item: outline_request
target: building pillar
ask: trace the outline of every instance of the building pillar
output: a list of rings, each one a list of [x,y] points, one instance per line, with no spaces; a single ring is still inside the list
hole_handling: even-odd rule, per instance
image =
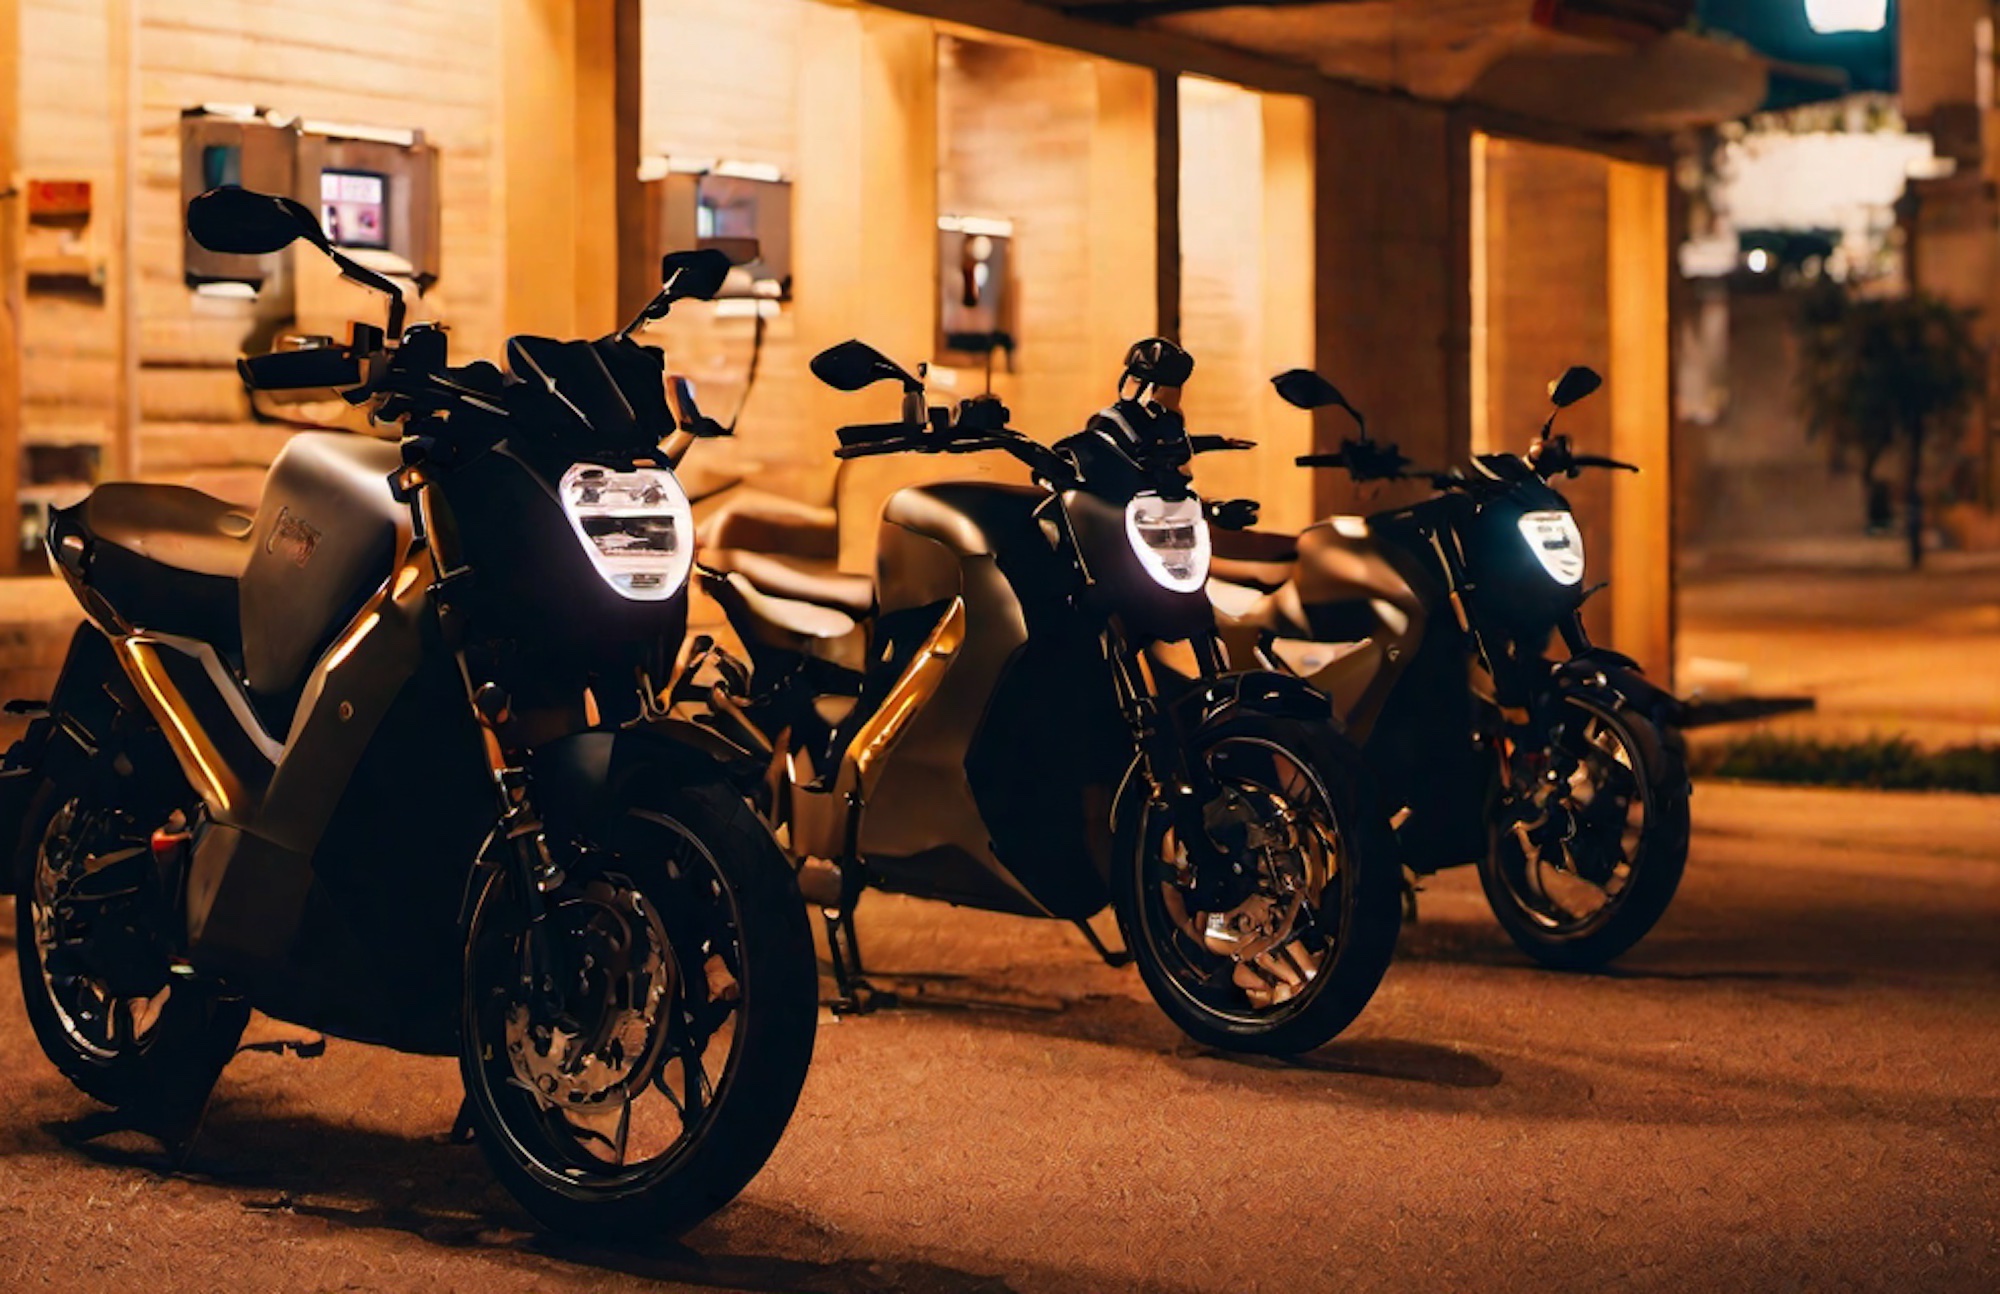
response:
[[[1366,415],[1372,432],[1397,443],[1418,464],[1441,465],[1462,462],[1468,449],[1469,413],[1465,397],[1469,362],[1469,177],[1463,125],[1444,107],[1330,84],[1316,97],[1314,147],[1315,365]],[[1337,470],[1313,472],[1315,514],[1370,509],[1423,494],[1415,486],[1358,490]],[[1315,416],[1315,446],[1329,452],[1355,431],[1344,413],[1326,409]]]
[[[1608,170],[1608,279],[1610,340],[1607,391],[1611,413],[1611,456],[1640,466],[1640,473],[1612,473],[1611,645],[1640,662],[1655,679],[1671,683],[1673,660],[1673,597],[1670,324],[1669,203],[1667,174],[1662,167],[1612,160]]]
[[[622,296],[635,292],[643,203],[638,177],[639,0],[502,0],[499,15],[503,36],[503,75],[496,79],[506,228],[504,321],[506,332],[590,337],[617,329]]]
[[[806,8],[804,47],[814,52],[801,67],[796,209],[801,215],[793,239],[798,347],[807,356],[847,338],[860,338],[908,366],[927,359],[932,349],[937,292],[937,34],[931,21],[893,12],[814,5]],[[840,563],[844,570],[870,570],[880,501],[916,466],[899,456],[856,461],[839,480]],[[829,466],[838,425],[893,417],[893,402],[880,388],[860,395],[838,393],[814,381],[803,404],[808,426],[821,432]]]
[[[1098,91],[1090,153],[1089,228],[1095,231],[1088,292],[1090,355],[1092,367],[1106,376],[1095,389],[1109,402],[1110,378],[1128,346],[1174,322],[1162,317],[1160,301],[1160,209],[1150,198],[1169,181],[1158,164],[1156,121],[1161,111],[1161,77],[1149,69],[1097,59],[1093,65]],[[1082,404],[1068,413],[1079,427],[1092,409]]]
[[[0,550],[0,575],[11,574],[17,568],[19,543],[17,533],[22,445],[21,325],[23,302],[21,247],[24,204],[20,187],[18,137],[20,114],[19,66],[20,0],[0,0],[0,508],[4,508],[5,544]]]
[[[1263,293],[1261,366],[1266,376],[1314,362],[1316,276],[1314,250],[1314,111],[1312,101],[1301,96],[1263,95],[1262,102],[1264,200],[1262,229]],[[1259,525],[1272,530],[1298,531],[1315,521],[1313,472],[1297,467],[1295,458],[1313,450],[1313,418],[1281,402],[1267,383],[1257,383],[1256,420],[1250,432],[1258,441],[1256,497],[1264,504]]]

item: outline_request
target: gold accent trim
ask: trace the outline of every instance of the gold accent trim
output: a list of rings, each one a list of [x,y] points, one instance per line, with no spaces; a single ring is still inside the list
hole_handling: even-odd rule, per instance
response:
[[[154,644],[146,640],[129,638],[120,641],[126,671],[162,725],[162,729],[180,764],[196,784],[194,789],[218,816],[229,814],[243,791],[227,770],[227,763],[203,729],[189,713],[188,703],[167,673]]]
[[[329,675],[340,666],[382,619],[378,610],[370,609],[361,617],[358,623],[348,630],[327,655],[316,671],[323,676]],[[371,602],[371,606],[379,606],[381,598],[379,593]]]
[[[846,761],[852,770],[850,786],[860,787],[865,784],[872,767],[899,738],[919,709],[934,696],[954,658],[965,642],[965,610],[963,598],[955,598],[873,715],[866,721],[849,746]]]

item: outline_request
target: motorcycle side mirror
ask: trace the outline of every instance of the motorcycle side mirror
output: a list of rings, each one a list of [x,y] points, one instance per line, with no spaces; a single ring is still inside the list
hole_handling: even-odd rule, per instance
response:
[[[199,195],[190,202],[187,212],[187,229],[198,245],[207,250],[226,254],[261,255],[277,252],[302,238],[325,251],[332,250],[320,223],[309,209],[289,197],[264,194],[234,186],[221,186]]]
[[[874,348],[858,340],[850,339],[821,352],[812,359],[809,366],[814,376],[830,387],[847,392],[858,391],[883,380],[893,380],[900,383],[906,393],[922,393],[922,382]]]
[[[1299,409],[1310,410],[1325,407],[1345,407],[1347,402],[1341,392],[1329,381],[1318,373],[1305,369],[1293,369],[1273,377],[1271,381],[1279,396],[1288,403]]]
[[[1598,373],[1586,366],[1569,367],[1550,388],[1550,400],[1557,409],[1567,408],[1592,394],[1602,386],[1602,378]]]
[[[661,268],[662,291],[657,299],[660,316],[676,301],[687,299],[711,300],[722,287],[732,267],[731,257],[722,249],[704,248],[699,250],[670,252],[663,257]]]
[[[1363,439],[1368,436],[1364,417],[1328,379],[1313,371],[1305,369],[1292,369],[1270,379],[1279,396],[1293,406],[1303,410],[1326,408],[1339,408],[1345,411],[1355,423]]]

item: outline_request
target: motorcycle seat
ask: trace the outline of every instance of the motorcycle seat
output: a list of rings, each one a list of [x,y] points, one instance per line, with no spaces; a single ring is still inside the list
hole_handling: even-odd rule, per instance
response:
[[[1214,579],[1274,594],[1291,576],[1299,552],[1294,536],[1253,530],[1231,531],[1218,529],[1212,532],[1211,574]]]
[[[1214,557],[1250,563],[1288,565],[1297,559],[1299,550],[1296,535],[1250,530],[1233,531],[1215,528],[1211,534]]]
[[[120,483],[102,485],[74,507],[52,511],[51,550],[67,572],[99,598],[115,619],[128,626],[208,642],[229,657],[241,651],[237,585],[251,554],[252,515],[234,505],[184,486]]]
[[[875,610],[875,586],[871,577],[806,570],[773,556],[740,549],[719,549],[704,554],[704,564],[721,573],[738,575],[766,598],[786,600],[835,611],[854,621],[867,620]]]
[[[254,518],[248,511],[194,489],[177,486],[118,482],[97,487],[82,503],[82,523],[99,542],[113,545],[173,569],[233,579],[240,577],[249,557]]]

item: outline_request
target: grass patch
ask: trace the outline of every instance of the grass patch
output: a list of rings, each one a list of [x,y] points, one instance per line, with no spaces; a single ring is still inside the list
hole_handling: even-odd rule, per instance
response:
[[[1696,776],[1779,783],[1899,790],[1949,791],[2000,794],[2000,746],[1957,746],[1928,751],[1903,738],[1873,738],[1845,743],[1763,734],[1698,745],[1690,754]]]

